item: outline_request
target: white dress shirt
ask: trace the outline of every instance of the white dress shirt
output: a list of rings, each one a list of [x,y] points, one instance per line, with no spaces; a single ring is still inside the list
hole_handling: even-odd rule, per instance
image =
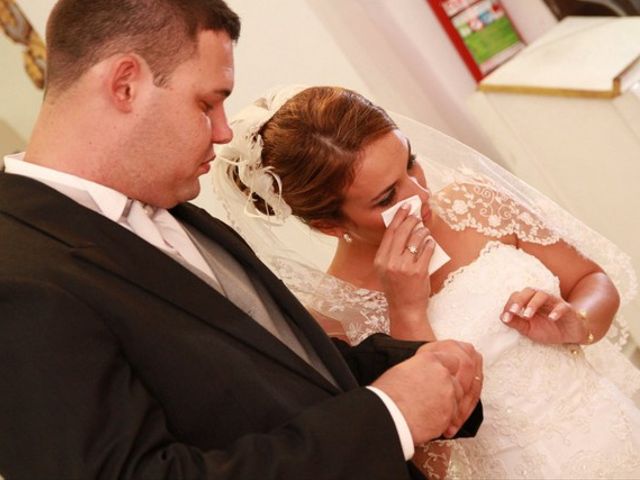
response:
[[[73,200],[81,205],[98,213],[126,228],[161,250],[168,254],[177,253],[186,261],[211,277],[219,285],[218,281],[196,246],[175,218],[167,210],[145,205],[138,201],[129,199],[122,193],[108,187],[80,177],[24,161],[24,153],[4,156],[4,159],[4,172],[28,177],[41,182]],[[415,451],[409,427],[402,413],[393,400],[384,392],[374,387],[366,387],[377,395],[385,405],[395,424],[406,460],[412,458]],[[144,217],[137,217],[139,221],[132,220],[130,210],[141,207],[149,221],[145,221]],[[3,166],[0,160],[0,172]],[[167,233],[167,224],[171,233]],[[133,202],[139,202],[134,207]]]
[[[156,208],[128,198],[124,194],[108,187],[80,177],[23,161],[24,153],[5,156],[5,172],[24,176],[40,181],[75,201],[81,205],[103,215],[109,219],[130,230],[167,254],[179,255],[190,264],[206,274],[219,284],[214,274],[198,249],[178,222],[166,209]]]

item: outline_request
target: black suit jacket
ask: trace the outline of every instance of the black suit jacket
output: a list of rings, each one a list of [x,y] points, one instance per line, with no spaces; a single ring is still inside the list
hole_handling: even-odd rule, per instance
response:
[[[77,478],[362,479],[420,478],[418,473],[404,462],[394,425],[380,399],[360,386],[413,353],[417,345],[376,335],[357,348],[333,344],[293,296],[232,230],[193,205],[180,205],[171,212],[181,221],[193,225],[228,250],[245,268],[254,272],[284,311],[309,340],[339,385],[333,386],[252,319],[186,269],[127,230],[34,180],[0,173],[0,473],[10,480],[24,478]],[[481,414],[467,424],[472,434],[479,424]]]

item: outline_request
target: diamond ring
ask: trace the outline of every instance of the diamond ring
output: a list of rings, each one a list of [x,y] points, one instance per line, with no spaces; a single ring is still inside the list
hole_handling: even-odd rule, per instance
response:
[[[410,254],[415,255],[418,253],[418,248],[414,245],[410,245],[406,247],[406,248]]]

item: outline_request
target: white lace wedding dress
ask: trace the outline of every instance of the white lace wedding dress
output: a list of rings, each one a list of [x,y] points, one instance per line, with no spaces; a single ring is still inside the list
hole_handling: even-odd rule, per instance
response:
[[[484,355],[485,381],[482,395],[485,420],[476,438],[458,441],[466,453],[473,478],[640,478],[640,411],[611,381],[596,371],[576,346],[548,346],[535,343],[506,326],[499,319],[500,311],[512,292],[531,286],[559,295],[559,280],[537,259],[521,250],[495,241],[489,243],[474,262],[451,275],[442,290],[431,298],[428,317],[438,338],[454,338],[471,342]],[[610,352],[614,357],[622,354]]]
[[[623,305],[633,299],[638,285],[628,255],[539,192],[466,146],[429,127],[401,116],[391,115],[410,140],[432,192],[433,211],[454,230],[475,229],[490,240],[477,259],[450,275],[442,289],[429,300],[429,318],[438,339],[452,338],[472,342],[484,356],[485,379],[482,397],[486,417],[476,438],[451,441],[452,454],[447,473],[448,478],[548,478],[640,478],[640,412],[630,398],[640,392],[640,372],[618,351],[628,335],[622,316],[616,319],[605,339],[587,347],[537,345],[502,323],[498,315],[511,293],[526,287],[535,287],[559,295],[559,280],[535,257],[495,239],[515,234],[520,240],[550,246],[561,239],[601,266],[619,290]],[[273,180],[259,162],[261,147],[260,128],[292,93],[284,90],[258,100],[251,109],[234,118],[234,141],[219,152],[220,161],[215,162],[214,186],[229,222],[309,309],[341,323],[353,344],[376,332],[389,332],[386,301],[382,293],[357,288],[323,272],[298,253],[295,241],[278,236],[275,226],[292,220]],[[278,214],[262,216],[238,185],[234,172],[267,177],[269,205]],[[442,477],[442,447],[426,451],[425,468],[433,479]]]
[[[534,287],[559,295],[559,281],[538,259],[519,249],[496,241],[490,241],[475,261],[451,274],[442,289],[429,300],[429,319],[438,339],[452,338],[472,343],[484,356],[485,379],[482,395],[485,419],[477,437],[455,441],[448,477],[505,479],[522,478],[550,479],[571,478],[640,478],[640,412],[630,397],[636,390],[640,373],[607,340],[584,349],[576,346],[551,346],[535,343],[502,323],[498,317],[511,293],[527,287]],[[341,319],[351,341],[356,342],[375,332],[389,332],[385,301],[383,293],[358,288],[332,277],[323,274],[319,278],[308,277],[310,288],[324,292],[310,307]]]

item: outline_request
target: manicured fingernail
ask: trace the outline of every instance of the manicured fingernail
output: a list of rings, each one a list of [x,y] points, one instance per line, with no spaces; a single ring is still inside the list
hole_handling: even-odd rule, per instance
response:
[[[520,313],[520,306],[517,304],[512,304],[509,309],[510,312],[514,314],[516,314]]]
[[[524,310],[523,315],[525,318],[529,318],[533,316],[533,309],[529,307],[528,307]]]
[[[551,312],[548,316],[548,318],[555,321],[558,320],[559,316],[560,315],[556,312]]]
[[[408,210],[410,208],[410,204],[408,203],[404,203],[406,204],[401,205],[400,209],[403,210]]]
[[[508,312],[504,312],[501,317],[501,319],[503,322],[503,323],[507,324],[511,322],[513,316],[512,314]]]
[[[423,227],[419,227],[416,232],[417,235],[419,236],[423,236],[427,234],[427,229]]]

